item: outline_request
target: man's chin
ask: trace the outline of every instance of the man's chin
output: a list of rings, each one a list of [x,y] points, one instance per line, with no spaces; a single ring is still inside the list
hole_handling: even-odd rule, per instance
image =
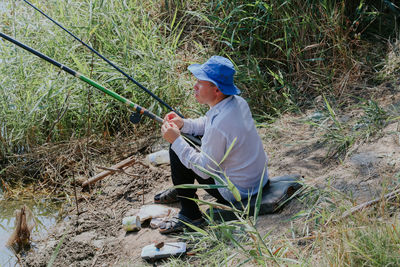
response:
[[[201,100],[202,99],[199,99],[198,95],[195,95],[195,97],[198,103],[199,102],[201,104],[203,104]]]

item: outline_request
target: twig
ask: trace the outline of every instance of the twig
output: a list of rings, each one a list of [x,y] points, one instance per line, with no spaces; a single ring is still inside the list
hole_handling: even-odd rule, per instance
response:
[[[132,156],[119,163],[114,165],[111,168],[114,170],[107,170],[100,173],[89,179],[82,184],[82,187],[84,187],[91,184],[96,182],[106,177],[111,174],[115,173],[116,170],[114,169],[121,169],[124,167],[130,166],[136,162],[136,159]]]
[[[137,163],[145,167],[149,168],[154,171],[158,169],[156,168],[149,163],[150,164],[146,164],[142,162],[138,161]]]
[[[16,256],[18,263],[19,263],[21,267],[24,267],[25,266],[21,259],[20,255],[18,253],[14,255]]]
[[[8,186],[4,181],[5,180],[1,179],[2,184],[4,189],[5,189],[6,193],[7,193],[11,192],[10,188]]]
[[[95,266],[97,261],[99,257],[100,256],[101,256],[104,251],[105,247],[103,246],[101,251],[98,253],[96,253],[96,254],[91,265],[91,267]]]
[[[86,148],[84,157],[85,161],[84,160],[85,166],[86,176],[89,177],[90,175],[90,168],[89,149],[90,138],[91,130],[91,86],[89,86],[87,93],[88,114],[87,119],[86,144]],[[90,78],[92,78],[93,68],[93,59],[94,61],[93,52],[92,55],[91,65],[90,74]]]
[[[73,174],[74,191],[75,200],[77,213],[77,217],[79,218],[79,213],[80,215],[78,204],[77,194],[76,187],[76,183],[75,174],[73,171],[72,176]]]
[[[121,168],[122,169],[117,169],[108,167],[96,166],[100,169],[101,169],[114,172],[120,172],[129,176],[138,177],[140,177],[140,175],[135,174],[126,172],[125,169]]]
[[[376,199],[365,202],[357,206],[352,208],[344,213],[343,214],[341,217],[341,219],[345,218],[368,207],[373,205],[379,202],[384,199],[389,200],[390,200],[396,197],[400,192],[399,186],[397,186],[393,192],[387,194],[380,198],[376,198]]]
[[[121,169],[114,168],[110,167],[98,166],[96,167],[103,170],[105,170],[113,172],[120,172],[123,170]]]

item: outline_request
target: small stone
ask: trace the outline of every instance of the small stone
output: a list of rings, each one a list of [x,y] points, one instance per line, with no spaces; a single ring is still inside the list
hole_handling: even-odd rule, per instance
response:
[[[99,249],[103,247],[104,245],[104,240],[94,240],[92,243],[93,246]]]
[[[73,242],[87,244],[91,242],[97,235],[96,235],[95,231],[91,231],[89,232],[85,232],[74,237],[72,239]]]
[[[159,243],[155,243],[155,247],[158,249],[160,249],[164,246],[164,242],[157,242]]]

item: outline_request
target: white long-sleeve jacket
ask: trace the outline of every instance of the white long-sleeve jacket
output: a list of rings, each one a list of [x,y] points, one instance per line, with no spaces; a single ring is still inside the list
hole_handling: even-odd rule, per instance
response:
[[[202,178],[208,179],[210,177],[194,166],[199,165],[208,170],[215,173],[215,170],[223,170],[240,192],[242,199],[246,198],[257,193],[262,175],[264,171],[263,187],[267,182],[268,178],[267,163],[268,159],[263,147],[261,139],[256,130],[254,122],[247,102],[242,97],[234,95],[226,98],[217,104],[208,111],[205,116],[197,119],[184,119],[184,125],[181,130],[184,133],[195,135],[203,135],[201,149],[201,153],[189,145],[181,136],[175,140],[171,147],[185,166],[191,169]],[[229,201],[234,201],[233,194],[226,188],[219,188],[218,190],[225,199]],[[211,157],[215,162],[220,163],[235,138],[237,138],[235,143],[227,158],[218,166],[213,161],[208,158]],[[220,177],[225,180],[224,175],[219,174]]]

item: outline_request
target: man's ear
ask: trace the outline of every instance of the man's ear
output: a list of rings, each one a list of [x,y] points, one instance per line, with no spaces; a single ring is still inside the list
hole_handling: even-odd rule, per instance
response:
[[[225,94],[224,94],[217,88],[216,92],[217,96],[217,98],[221,99],[221,100],[227,97]]]

